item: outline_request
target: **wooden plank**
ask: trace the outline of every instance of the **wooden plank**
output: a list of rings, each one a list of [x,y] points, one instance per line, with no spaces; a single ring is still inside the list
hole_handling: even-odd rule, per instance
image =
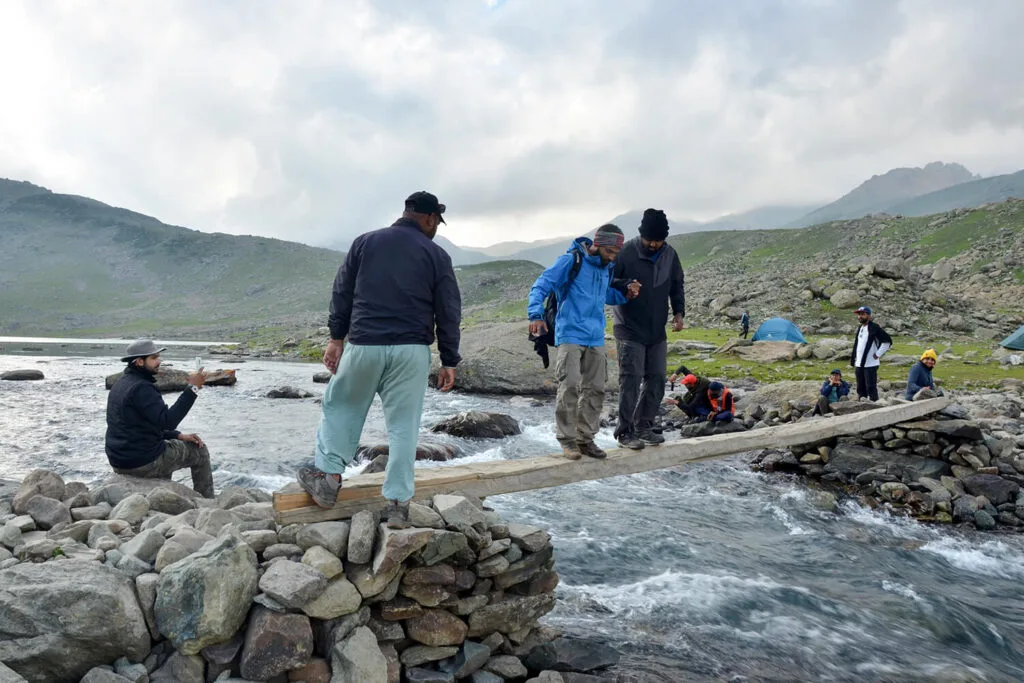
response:
[[[572,461],[560,456],[549,456],[417,469],[415,500],[428,499],[437,494],[460,491],[481,497],[545,488],[577,482],[645,472],[764,448],[781,448],[817,442],[910,421],[940,411],[951,402],[945,397],[908,403],[842,416],[786,424],[767,428],[674,441],[639,451],[612,449],[605,460],[586,458]],[[279,524],[304,523],[348,518],[361,509],[378,509],[387,503],[379,493],[383,482],[383,472],[346,478],[335,507],[321,510],[297,485],[274,493],[274,507]]]

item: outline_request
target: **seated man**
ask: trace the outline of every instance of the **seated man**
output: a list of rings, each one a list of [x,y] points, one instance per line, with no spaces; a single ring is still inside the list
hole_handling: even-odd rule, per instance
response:
[[[833,369],[827,379],[823,382],[814,412],[814,414],[819,414],[823,415],[831,411],[830,405],[849,395],[850,389],[850,384],[843,379],[840,369]]]
[[[933,378],[932,371],[937,361],[937,355],[934,349],[928,349],[922,355],[919,361],[912,366],[909,372],[905,396],[906,400],[913,400],[917,397],[923,399],[944,395],[942,391],[937,389]]]
[[[709,421],[729,422],[733,420],[735,412],[734,400],[731,392],[718,381],[710,383],[706,396],[706,405],[703,401],[699,408],[706,408],[707,412],[706,419]]]
[[[176,427],[187,415],[206,379],[202,369],[188,376],[189,386],[169,409],[156,386],[156,373],[161,364],[160,353],[166,349],[158,349],[151,340],[140,340],[130,344],[122,361],[128,364],[122,377],[113,385],[108,396],[105,450],[112,468],[119,474],[145,478],[170,479],[173,472],[187,467],[191,468],[193,488],[204,497],[213,498],[214,492],[210,455],[202,440],[195,434],[182,434]]]

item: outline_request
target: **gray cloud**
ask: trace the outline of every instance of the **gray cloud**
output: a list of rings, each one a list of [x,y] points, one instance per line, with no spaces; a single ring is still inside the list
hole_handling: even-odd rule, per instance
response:
[[[876,172],[935,160],[958,161],[985,175],[1018,169],[1024,156],[1023,7],[1015,0],[863,0],[783,0],[602,2],[521,0],[432,3],[356,0],[346,3],[203,2],[114,4],[96,1],[71,4],[29,3],[0,6],[0,80],[6,99],[0,111],[0,174],[90,196],[198,229],[270,235],[320,244],[337,244],[395,217],[405,193],[430,188],[449,204],[450,236],[465,244],[573,233],[629,209],[657,204],[678,219],[711,216],[764,204],[828,201]]]

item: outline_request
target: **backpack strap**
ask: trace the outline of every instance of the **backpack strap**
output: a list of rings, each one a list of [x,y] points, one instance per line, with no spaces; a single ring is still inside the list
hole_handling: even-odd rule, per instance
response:
[[[573,256],[574,260],[569,272],[567,280],[563,288],[561,299],[564,300],[568,294],[572,284],[581,270],[583,255],[580,250],[577,249],[573,251]]]

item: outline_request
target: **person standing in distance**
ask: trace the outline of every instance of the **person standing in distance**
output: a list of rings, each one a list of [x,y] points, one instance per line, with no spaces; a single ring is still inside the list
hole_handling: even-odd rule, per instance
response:
[[[461,299],[450,256],[433,240],[446,208],[432,193],[421,191],[408,196],[402,216],[392,226],[360,235],[353,243],[334,282],[329,319],[331,338],[322,360],[332,375],[325,392],[315,446],[315,467],[300,467],[297,477],[300,484],[321,508],[334,506],[346,466],[354,459],[365,420],[375,395],[380,395],[390,447],[382,494],[388,500],[387,525],[394,529],[408,528],[408,504],[414,493],[414,465],[422,410],[431,362],[430,345],[437,339],[442,366],[438,378],[438,389],[449,392],[455,385],[455,368],[459,362]]]
[[[872,321],[872,313],[870,307],[864,306],[856,310],[860,325],[856,334],[854,347],[851,357],[851,365],[855,370],[857,392],[859,400],[868,399],[873,402],[878,400],[877,376],[881,357],[888,351],[892,344],[892,339],[878,324]]]
[[[618,421],[615,434],[620,446],[636,450],[665,442],[664,436],[653,431],[654,422],[663,399],[667,370],[667,338],[666,329],[670,301],[672,309],[671,325],[674,331],[682,331],[685,308],[684,275],[677,253],[666,241],[669,231],[667,217],[663,211],[650,208],[644,212],[639,229],[640,235],[627,242],[615,261],[614,275],[617,281],[635,280],[640,283],[639,295],[614,309],[614,330],[619,368],[619,394]]]

